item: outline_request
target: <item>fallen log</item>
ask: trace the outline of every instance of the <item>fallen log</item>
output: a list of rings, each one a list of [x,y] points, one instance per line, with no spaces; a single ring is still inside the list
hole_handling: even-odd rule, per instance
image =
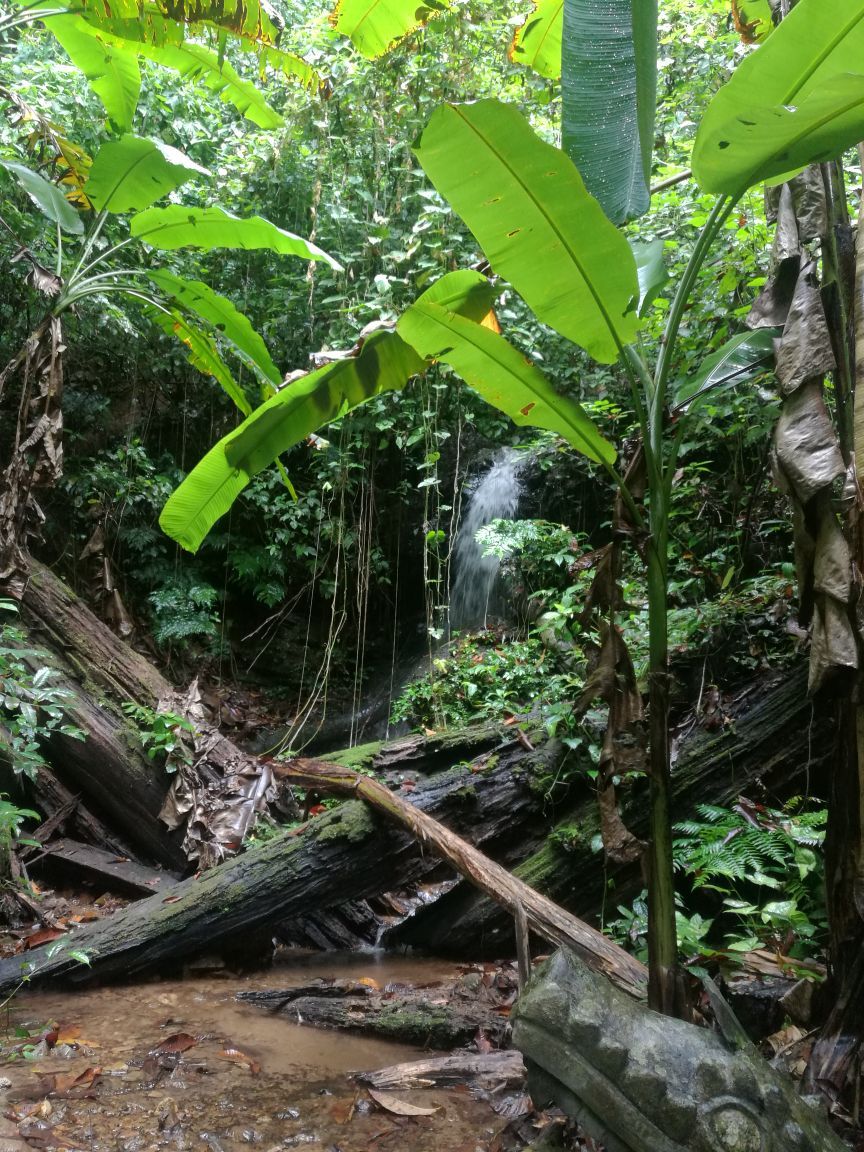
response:
[[[119,910],[108,920],[79,927],[68,937],[73,947],[89,953],[90,967],[81,967],[64,953],[52,955],[42,948],[28,953],[31,984],[62,976],[74,981],[128,976],[223,947],[241,949],[254,928],[267,927],[309,910],[365,897],[424,876],[438,864],[408,833],[391,827],[358,801],[350,801],[329,813],[314,817],[302,830],[282,834],[265,844],[172,887],[169,891]],[[534,778],[554,770],[555,745],[529,753],[515,739],[501,748],[494,768],[478,774],[465,765],[434,778],[410,793],[414,805],[447,822],[456,834],[473,837],[478,844],[500,843],[514,826],[542,825],[542,797],[538,797]],[[0,990],[11,991],[21,980],[20,957],[0,961]]]
[[[534,932],[546,940],[570,948],[594,969],[606,975],[615,985],[636,996],[644,993],[645,967],[597,930],[571,916],[557,905],[531,888],[416,806],[402,799],[375,780],[322,761],[296,759],[289,762],[274,765],[275,776],[328,793],[362,798],[377,812],[409,830],[422,846],[430,848],[470,882],[504,907],[518,922],[522,917]],[[520,965],[531,966],[526,956],[520,954]],[[517,931],[517,950],[520,944],[520,935]]]
[[[815,714],[806,693],[807,670],[804,664],[787,674],[764,678],[737,696],[728,707],[727,721],[718,732],[697,731],[683,745],[672,774],[673,821],[690,817],[697,802],[728,806],[743,794],[755,799],[778,796],[784,799],[800,790],[821,795],[832,746],[830,717]],[[560,822],[568,830],[558,843],[553,837],[513,868],[517,877],[578,916],[591,916],[601,907],[610,881],[615,883],[615,903],[644,886],[637,868],[605,863],[594,848],[600,831],[596,797],[587,792]],[[501,906],[464,881],[434,902],[418,909],[410,918],[383,933],[381,940],[388,947],[412,946],[454,956],[489,957],[511,954],[513,945],[513,920]],[[640,838],[647,836],[647,805],[643,787],[624,797],[624,823]]]
[[[330,982],[322,981],[317,985],[294,989],[241,993],[237,999],[266,1009],[296,1023],[373,1035],[402,1043],[445,1050],[467,1045],[480,1030],[494,1046],[502,1045],[509,1030],[509,1017],[498,1012],[495,1004],[476,997],[462,1000],[448,983],[416,990],[408,986],[383,993],[369,985],[348,981]]]
[[[78,795],[92,823],[105,825],[146,859],[178,871],[189,864],[178,835],[170,835],[160,817],[171,780],[145,755],[135,723],[122,711],[123,703],[183,713],[185,703],[163,675],[147,659],[119,638],[50,570],[31,558],[21,601],[22,617],[27,627],[30,647],[39,644],[49,656],[27,656],[36,666],[49,662],[61,673],[57,683],[70,694],[65,709],[68,720],[87,734],[84,742],[55,732],[46,751],[59,785],[54,789],[44,773],[36,788],[49,817],[58,805],[51,803],[52,791]],[[254,783],[267,770],[260,759],[243,751],[198,713],[195,717],[194,769],[202,802],[191,816],[206,863],[239,846],[256,802]],[[492,749],[501,742],[501,728],[483,726],[461,732],[439,734],[429,739],[414,736],[352,752],[355,764],[365,757],[377,771],[411,774],[433,771]],[[245,816],[233,821],[219,809],[245,803]]]
[[[446,1056],[407,1062],[377,1070],[353,1073],[353,1078],[363,1084],[381,1090],[406,1090],[431,1087],[450,1087],[462,1085],[469,1081],[476,1087],[487,1088],[502,1086],[518,1086],[525,1081],[526,1071],[521,1052],[511,1049],[483,1053],[459,1052]]]

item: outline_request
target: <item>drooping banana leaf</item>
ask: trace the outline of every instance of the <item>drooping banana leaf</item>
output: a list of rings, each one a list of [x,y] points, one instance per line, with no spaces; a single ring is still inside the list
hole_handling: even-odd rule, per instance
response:
[[[782,330],[775,328],[764,328],[738,334],[725,343],[719,350],[706,358],[696,373],[678,382],[673,389],[674,405],[676,409],[690,408],[710,392],[725,385],[734,385],[746,383],[772,366],[775,358],[774,341]]]
[[[353,356],[332,362],[283,388],[253,412],[242,425],[212,448],[170,497],[159,520],[164,531],[189,551],[196,551],[214,523],[226,513],[252,477],[313,432],[372,397],[389,390],[401,389],[411,377],[425,370],[427,364],[393,331],[378,331],[367,338]],[[489,313],[494,292],[487,282],[471,272],[456,272],[436,294],[444,306],[479,321]]]
[[[523,116],[514,108],[491,99],[472,104],[440,106],[433,115],[415,152],[434,185],[468,225],[496,272],[508,280],[542,321],[583,347],[601,362],[614,362],[622,345],[631,342],[639,323],[634,309],[639,293],[635,261],[624,236],[606,218],[599,204],[587,191],[578,171],[566,155],[537,137]]]
[[[657,0],[564,0],[562,63],[562,145],[579,170],[590,193],[598,199],[608,217],[617,224],[644,214],[649,207],[656,99],[657,55]]]
[[[134,46],[139,55],[159,65],[177,72],[182,78],[199,83],[219,97],[260,128],[271,129],[284,125],[284,119],[267,101],[258,87],[250,81],[242,79],[226,58],[220,61],[217,53],[202,45],[184,41],[183,43],[158,45],[142,43]]]
[[[701,122],[693,152],[694,174],[706,190],[737,194],[756,182],[786,176],[809,163],[830,158],[864,138],[864,0],[800,0],[765,43],[741,61],[730,81],[714,96]]]
[[[387,52],[404,37],[424,24],[433,17],[448,9],[449,3],[444,0],[338,0],[329,20],[337,32],[350,37],[356,48],[368,57],[374,58]]]
[[[282,20],[273,8],[256,0],[208,0],[204,2],[181,0],[91,0],[70,0],[68,7],[76,11],[96,29],[111,30],[113,21],[141,24],[140,35],[162,43],[169,39],[177,41],[184,39],[186,27],[197,37],[210,28],[262,47],[275,46],[283,26]]]
[[[171,250],[185,247],[207,249],[223,248],[234,249],[268,249],[280,254],[298,256],[308,260],[323,261],[336,270],[341,270],[341,265],[316,245],[278,227],[262,217],[256,216],[241,219],[218,207],[201,208],[173,205],[163,208],[151,208],[135,216],[131,222],[131,234],[159,250]]]
[[[207,334],[194,325],[176,309],[164,310],[150,307],[145,309],[146,315],[167,334],[177,338],[187,347],[189,362],[205,375],[213,376],[242,413],[249,416],[251,407],[245,395],[219,354],[215,341]]]
[[[84,230],[83,221],[59,188],[25,165],[12,161],[0,160],[0,165],[15,177],[21,187],[46,217],[58,224],[63,230],[75,234],[82,234]]]
[[[149,278],[166,295],[176,301],[181,308],[194,312],[230,341],[251,367],[277,388],[282,377],[273,361],[261,335],[255,331],[247,317],[236,308],[231,301],[222,296],[201,281],[185,279],[165,270],[148,271]]]
[[[366,340],[358,357],[332,362],[279,391],[250,415],[239,428],[215,444],[168,500],[159,519],[162,530],[188,550],[196,551],[214,523],[225,514],[252,478],[289,449],[322,426],[366,400],[385,391],[402,388],[412,376],[422,371],[425,365],[415,352],[392,332],[377,332]]]
[[[512,62],[530,67],[541,75],[553,79],[561,77],[562,63],[562,45],[564,0],[536,0],[535,9],[516,31],[508,55]]]
[[[617,453],[578,403],[555,392],[538,367],[495,331],[461,315],[439,302],[448,289],[446,275],[406,310],[397,322],[397,332],[425,359],[440,360],[450,365],[485,401],[506,414],[518,425],[541,428],[559,434],[573,447],[595,462],[613,462]],[[475,273],[479,282],[484,278]]]
[[[120,131],[127,131],[131,128],[141,86],[140,68],[135,53],[98,40],[84,21],[78,16],[64,15],[46,18],[44,22],[74,64],[83,74],[103,104],[108,115]],[[41,7],[56,10],[56,6],[48,0],[42,0]]]
[[[96,209],[119,213],[146,209],[157,200],[197,175],[210,175],[209,171],[196,163],[180,151],[160,141],[127,134],[118,139],[106,142],[94,158],[84,190],[85,194]]]

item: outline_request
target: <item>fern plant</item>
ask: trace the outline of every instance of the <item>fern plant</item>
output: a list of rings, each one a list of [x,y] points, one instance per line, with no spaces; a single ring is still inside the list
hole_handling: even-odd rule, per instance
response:
[[[676,824],[673,851],[675,869],[690,882],[690,895],[675,899],[679,950],[691,961],[724,961],[756,948],[770,948],[795,959],[813,958],[822,950],[826,923],[822,853],[827,811],[797,796],[779,810],[741,799],[731,808],[705,804],[697,806],[698,818]],[[641,954],[646,954],[647,911],[642,894],[630,908],[618,907],[620,917],[606,926],[617,940]]]
[[[825,923],[823,870],[820,848],[824,839],[827,810],[810,806],[798,796],[778,810],[741,798],[731,809],[705,804],[696,808],[702,819],[678,823],[674,851],[676,868],[689,876],[694,890],[711,890],[720,894],[723,909],[718,918],[735,929],[726,936],[726,949],[744,951],[763,945],[773,946],[792,956],[810,954],[821,944]]]

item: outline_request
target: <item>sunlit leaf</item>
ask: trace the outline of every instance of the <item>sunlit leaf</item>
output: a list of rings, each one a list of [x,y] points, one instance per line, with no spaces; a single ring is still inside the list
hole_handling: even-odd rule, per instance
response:
[[[578,403],[556,392],[536,365],[495,332],[458,314],[439,302],[447,289],[446,276],[406,310],[397,323],[397,331],[423,358],[441,360],[450,365],[485,401],[506,414],[518,425],[541,428],[557,433],[591,460],[613,462],[617,454]]]
[[[758,181],[784,177],[811,163],[829,159],[864,138],[864,0],[800,0],[765,43],[742,60],[729,82],[718,91],[702,118],[693,153],[693,170],[701,185],[709,191],[737,194]]]
[[[83,221],[58,187],[24,165],[13,161],[0,160],[0,165],[13,175],[21,187],[41,211],[65,231],[75,234],[81,234],[84,230]]]
[[[131,234],[160,250],[171,250],[185,247],[207,249],[223,248],[252,250],[257,249],[268,249],[279,254],[297,256],[309,260],[324,261],[337,270],[342,270],[338,262],[314,244],[278,227],[262,217],[256,216],[241,219],[218,207],[201,208],[172,205],[164,208],[151,208],[135,216],[131,223]]]
[[[255,370],[277,388],[281,382],[281,375],[274,363],[263,339],[253,328],[249,320],[231,302],[201,281],[185,279],[165,270],[148,272],[150,280],[184,309],[194,312],[227,339]]]
[[[258,408],[233,432],[214,445],[168,500],[159,520],[164,531],[189,551],[196,551],[214,523],[227,512],[251,479],[283,453],[322,426],[383,391],[403,388],[409,378],[424,369],[424,362],[393,332],[378,332],[367,338],[359,355],[331,363],[287,386]]]
[[[189,551],[196,551],[214,523],[226,514],[252,477],[310,434],[365,401],[384,392],[403,388],[410,378],[426,369],[426,363],[393,331],[378,331],[367,337],[355,355],[336,360],[286,386],[254,411],[239,427],[214,446],[168,499],[159,521],[164,531]],[[478,322],[488,313],[493,292],[487,281],[469,272],[455,273],[438,292],[438,300]]]
[[[535,10],[527,16],[524,22],[516,31],[509,52],[509,57],[514,63],[526,65],[545,77],[556,78],[561,77],[562,63],[562,44],[564,0],[537,0]]]
[[[384,54],[403,38],[435,16],[447,10],[450,5],[443,0],[339,0],[330,18],[333,25],[338,32],[349,37],[357,48],[368,57],[375,57]]]
[[[127,131],[131,128],[141,86],[140,68],[135,53],[99,40],[80,17],[64,15],[44,19],[45,25],[58,41],[74,65],[79,68],[101,100],[109,117],[120,130]],[[56,5],[47,0],[41,0],[41,7],[56,10]]]
[[[165,195],[197,175],[209,175],[208,171],[174,148],[159,141],[126,134],[119,139],[106,142],[95,157],[84,190],[96,210],[122,213],[146,208]]]
[[[536,136],[523,116],[512,106],[485,99],[472,105],[444,105],[436,110],[423,134],[416,154],[433,183],[468,225],[496,272],[510,281],[541,320],[586,349],[599,361],[613,362],[622,346],[634,338],[639,324],[634,308],[639,295],[635,261],[624,236],[606,218],[598,202],[588,193],[578,172],[568,157]]]

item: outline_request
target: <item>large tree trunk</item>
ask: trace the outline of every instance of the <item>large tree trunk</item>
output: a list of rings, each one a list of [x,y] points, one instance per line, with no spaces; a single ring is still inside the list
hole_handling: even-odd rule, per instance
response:
[[[226,862],[155,897],[130,905],[106,921],[84,926],[70,936],[74,947],[91,955],[90,968],[81,967],[62,954],[50,957],[44,949],[35,949],[26,956],[33,969],[31,983],[64,974],[74,981],[131,975],[221,947],[240,953],[255,929],[267,928],[298,914],[378,893],[425,876],[438,862],[409,835],[374,817],[362,802],[350,801],[331,813],[313,819],[300,833],[287,832],[261,847]],[[516,739],[501,748],[494,768],[480,774],[464,766],[442,774],[409,794],[418,807],[443,820],[457,833],[480,845],[499,842],[514,829],[539,827],[544,819],[542,796],[536,786],[536,778],[555,771],[555,747],[529,753]],[[0,962],[0,991],[14,988],[22,977],[20,956]]]
[[[673,820],[690,816],[697,802],[728,805],[740,795],[786,797],[798,790],[822,793],[820,787],[832,750],[831,722],[815,714],[806,695],[806,669],[802,666],[790,674],[766,678],[740,695],[729,709],[728,723],[717,733],[701,732],[683,746],[672,775]],[[586,794],[560,823],[568,827],[568,849],[551,839],[515,867],[514,875],[582,918],[594,914],[601,908],[611,879],[615,886],[613,905],[622,901],[628,889],[645,887],[637,868],[603,863],[592,847],[600,831],[595,796]],[[452,890],[383,935],[386,946],[414,946],[458,956],[499,956],[513,950],[513,920],[494,902],[463,881]],[[639,837],[648,833],[643,788],[626,799],[624,815],[627,826]]]

